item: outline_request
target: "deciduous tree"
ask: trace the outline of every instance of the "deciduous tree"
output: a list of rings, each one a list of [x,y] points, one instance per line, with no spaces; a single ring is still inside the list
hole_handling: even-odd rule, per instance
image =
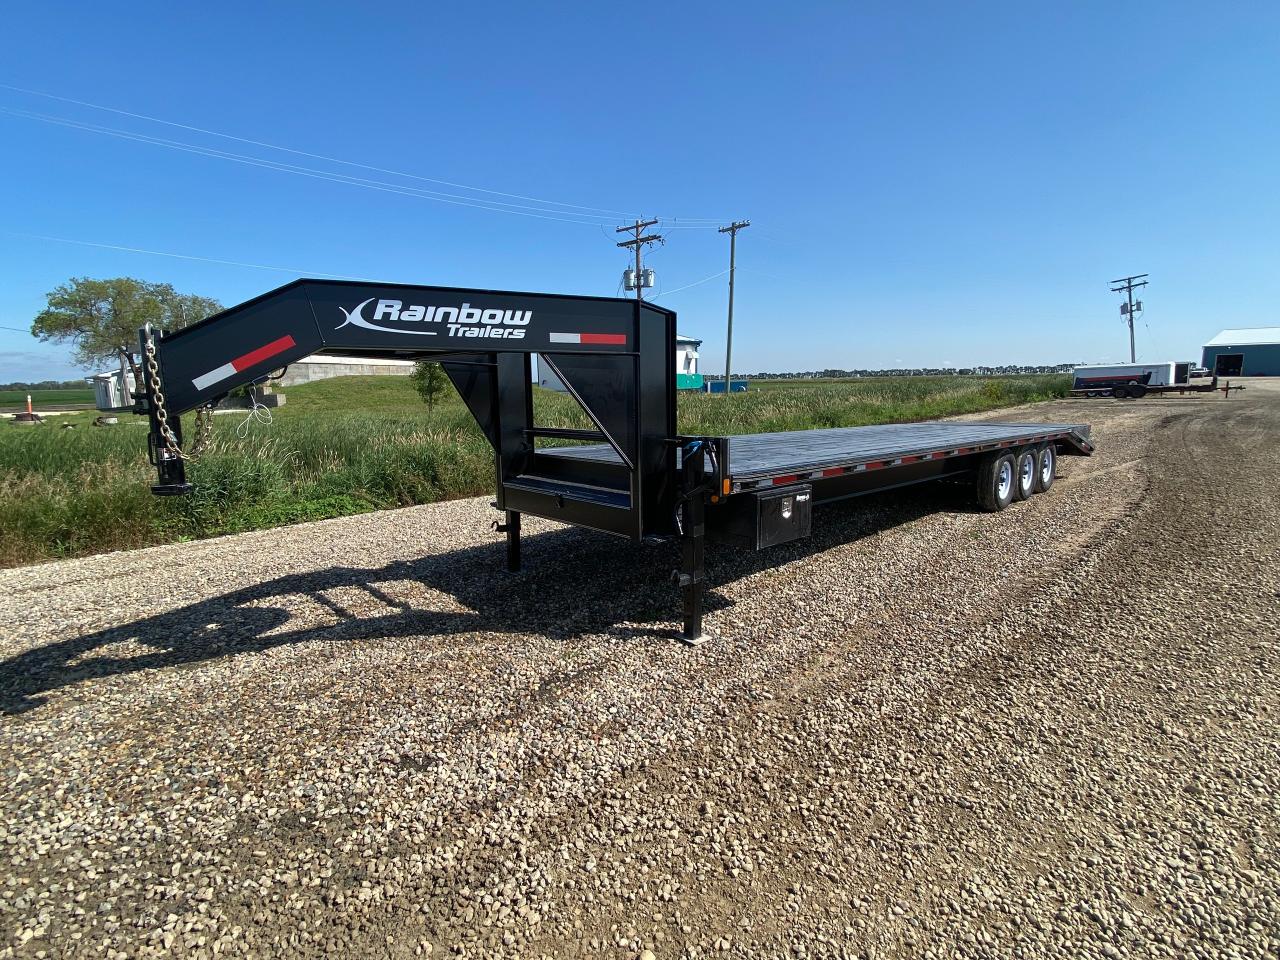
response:
[[[73,278],[47,294],[47,307],[33,320],[32,334],[42,340],[69,343],[74,346],[73,361],[85,367],[102,365],[119,357],[119,347],[136,354],[138,347],[137,330],[148,321],[153,327],[174,330],[189,325],[223,309],[216,300],[196,295],[178,293],[169,283],[154,283],[127,277],[108,279]]]
[[[411,378],[415,389],[430,411],[444,397],[450,385],[450,381],[438,362],[420,361],[415,363]]]

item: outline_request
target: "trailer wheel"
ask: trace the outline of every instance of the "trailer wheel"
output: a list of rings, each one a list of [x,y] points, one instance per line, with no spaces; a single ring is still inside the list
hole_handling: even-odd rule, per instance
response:
[[[1035,448],[1028,447],[1018,451],[1014,456],[1015,473],[1013,497],[1014,501],[1027,501],[1037,492],[1036,482],[1037,474],[1037,457]]]
[[[1039,448],[1036,454],[1036,489],[1038,493],[1047,492],[1055,481],[1057,459],[1055,446],[1050,443]]]
[[[1123,386],[1116,386],[1111,391],[1111,396],[1116,399],[1125,399],[1128,394],[1127,388]]]
[[[981,509],[988,512],[997,512],[1006,508],[1013,501],[1016,474],[1014,457],[1010,454],[991,453],[984,458],[977,472],[976,489],[978,503]]]
[[[1130,399],[1139,399],[1145,396],[1147,392],[1147,387],[1142,384],[1135,384],[1130,386],[1128,393]]]

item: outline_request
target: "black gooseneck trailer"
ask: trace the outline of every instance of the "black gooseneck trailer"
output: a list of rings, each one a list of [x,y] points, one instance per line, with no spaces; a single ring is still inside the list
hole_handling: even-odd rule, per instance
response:
[[[809,535],[812,504],[943,478],[972,477],[979,505],[995,511],[1050,487],[1058,455],[1092,453],[1087,424],[921,423],[722,437],[681,436],[676,429],[675,312],[638,300],[300,279],[172,334],[140,330],[145,388],[137,403],[150,420],[149,453],[158,472],[157,495],[187,492],[181,417],[311,354],[438,360],[495,451],[497,529],[506,535],[508,568],[519,569],[521,515],[527,513],[640,541],[681,540],[683,557],[677,575],[683,598],[683,639],[693,644],[703,639],[704,541],[709,537],[756,550]],[[595,426],[590,430],[537,425],[534,418],[531,358],[535,354],[555,372]],[[545,446],[546,440],[583,442],[576,446]]]

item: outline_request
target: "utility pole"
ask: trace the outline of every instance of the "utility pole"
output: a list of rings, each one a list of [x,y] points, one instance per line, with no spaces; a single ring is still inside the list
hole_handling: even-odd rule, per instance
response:
[[[1130,343],[1131,363],[1136,363],[1136,353],[1134,329],[1135,302],[1133,295],[1134,290],[1147,285],[1146,274],[1142,274],[1111,281],[1113,285],[1111,288],[1112,292],[1124,292],[1127,297],[1127,302],[1120,307],[1128,322]],[[1142,307],[1141,301],[1137,301],[1137,306],[1140,311]]]
[[[637,219],[632,225],[617,227],[615,233],[634,232],[634,238],[620,243],[616,245],[624,248],[633,247],[635,256],[635,287],[637,301],[642,299],[643,280],[642,275],[642,247],[647,244],[656,242],[665,243],[664,237],[659,234],[642,235],[642,231],[646,228],[657,224],[660,220],[654,219],[643,221]]]
[[[750,226],[750,220],[734,221],[728,226],[719,228],[719,233],[728,233],[731,239],[728,293],[728,311],[725,378],[725,393],[727,397],[731,392],[731,368],[732,334],[734,299],[734,288],[736,249],[736,235],[739,230]]]

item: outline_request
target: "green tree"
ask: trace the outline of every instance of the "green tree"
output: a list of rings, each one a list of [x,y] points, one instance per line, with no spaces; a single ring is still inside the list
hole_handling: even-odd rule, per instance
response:
[[[148,321],[156,328],[174,330],[192,324],[223,309],[216,300],[195,295],[178,293],[170,284],[148,282],[126,277],[110,279],[73,278],[47,294],[47,306],[33,321],[31,333],[42,340],[73,344],[73,362],[86,367],[97,366],[118,358],[118,349],[122,347],[132,354],[138,350],[137,330]]]
[[[438,362],[422,361],[416,361],[411,376],[411,380],[417,393],[426,404],[429,410],[434,410],[436,403],[444,397],[450,384],[449,379]]]

